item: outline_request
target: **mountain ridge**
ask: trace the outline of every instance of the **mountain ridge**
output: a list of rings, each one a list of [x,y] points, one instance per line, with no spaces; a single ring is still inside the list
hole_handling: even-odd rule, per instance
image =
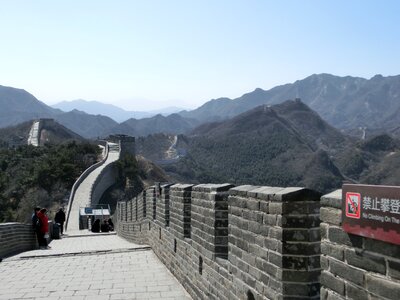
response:
[[[77,100],[66,101],[62,101],[57,103],[50,106],[54,108],[60,109],[65,112],[71,111],[75,109],[77,110],[86,112],[88,114],[107,116],[108,117],[119,123],[123,122],[131,118],[139,119],[151,117],[158,114],[168,115],[169,114],[178,112],[183,109],[176,107],[167,107],[162,109],[147,111],[129,111],[115,105],[92,100],[90,101],[82,99],[75,99]]]
[[[121,133],[137,136],[166,131],[172,134],[188,133],[197,126],[209,122],[219,122],[231,118],[260,105],[272,105],[280,103],[288,99],[302,98],[304,102],[332,126],[353,134],[379,134],[387,132],[400,137],[400,128],[398,124],[400,120],[400,75],[390,76],[375,75],[369,79],[349,76],[341,77],[325,73],[314,74],[303,79],[266,90],[258,88],[235,99],[224,98],[212,99],[194,110],[179,112],[180,120],[175,113],[161,119],[158,115],[151,118],[136,119],[132,118],[120,123],[102,115],[84,114],[80,111],[74,110],[66,113],[47,106],[25,90],[0,86],[0,127],[10,126],[30,120],[40,118],[54,118],[62,124],[85,138],[91,138],[106,135],[112,133]]]
[[[267,90],[258,88],[235,99],[223,98],[215,99],[205,103],[195,110],[181,112],[182,116],[193,118],[201,121],[216,121],[230,118],[243,112],[262,104],[273,105],[289,99],[299,98],[304,99],[305,103],[318,113],[322,118],[335,127],[345,129],[362,127],[376,128],[392,126],[390,122],[394,111],[400,110],[400,75],[390,76],[375,75],[369,79],[349,76],[341,77],[325,73],[312,75],[292,83],[280,85]]]

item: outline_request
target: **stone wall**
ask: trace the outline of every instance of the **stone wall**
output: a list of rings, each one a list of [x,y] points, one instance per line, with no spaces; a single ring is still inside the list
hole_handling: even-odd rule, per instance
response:
[[[128,202],[119,202],[117,206],[117,231],[120,236],[137,243],[147,243],[161,260],[184,286],[194,299],[319,299],[319,286],[320,265],[319,194],[310,190],[301,188],[279,188],[248,186],[233,187],[229,184],[213,184],[191,185],[177,184],[156,186],[148,189],[142,194]],[[127,209],[133,208],[131,203],[141,208],[146,207],[146,217],[143,209],[138,209],[138,218],[131,220],[127,215]]]
[[[92,187],[91,194],[91,206],[93,207],[98,204],[105,191],[109,188],[116,183],[119,177],[118,171],[114,163],[109,164],[103,168],[101,172],[94,182]]]
[[[326,195],[321,198],[321,263],[322,270],[321,279],[321,299],[400,299],[400,246],[372,239],[354,235],[344,232],[341,227],[342,217],[342,191],[338,190],[330,194]]]
[[[121,157],[125,155],[127,153],[134,155],[135,155],[135,137],[128,136],[126,135],[121,134],[117,135],[110,135],[107,140],[111,142],[119,144],[120,152]]]
[[[32,250],[37,248],[37,241],[36,236],[30,224],[12,223],[0,223],[0,258],[5,257],[19,253],[25,251]]]
[[[106,143],[102,141],[98,142],[98,143],[104,146],[104,155],[102,160],[101,161],[94,164],[85,170],[76,181],[72,187],[69,199],[68,204],[66,215],[65,230],[67,230],[68,222],[71,211],[73,199],[74,199],[76,191],[79,187],[81,183],[85,180],[92,171],[97,168],[104,164],[108,157],[108,148]]]

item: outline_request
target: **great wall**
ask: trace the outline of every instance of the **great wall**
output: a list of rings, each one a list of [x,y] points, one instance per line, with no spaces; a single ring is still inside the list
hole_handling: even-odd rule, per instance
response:
[[[253,186],[249,185],[237,186],[230,184],[179,184],[161,183],[148,188],[134,198],[117,204],[114,219],[118,236],[137,244],[148,245],[161,261],[194,299],[400,299],[400,246],[370,238],[347,233],[341,227],[343,218],[342,205],[342,191],[338,190],[323,196],[316,192],[305,188]],[[9,223],[0,225],[0,256],[6,256],[35,248],[35,240],[29,225]],[[133,138],[114,137],[110,142],[118,143],[120,153],[135,151]],[[96,188],[105,171],[92,180],[92,186]],[[68,205],[73,206],[74,196]],[[74,189],[79,189],[82,179]]]

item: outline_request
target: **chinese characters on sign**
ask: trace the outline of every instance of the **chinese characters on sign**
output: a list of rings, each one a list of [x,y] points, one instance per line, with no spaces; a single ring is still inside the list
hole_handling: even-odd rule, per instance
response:
[[[396,244],[400,244],[400,187],[383,186],[361,185],[345,184],[342,189],[343,209],[343,218],[342,227],[346,232],[371,238],[377,239]]]

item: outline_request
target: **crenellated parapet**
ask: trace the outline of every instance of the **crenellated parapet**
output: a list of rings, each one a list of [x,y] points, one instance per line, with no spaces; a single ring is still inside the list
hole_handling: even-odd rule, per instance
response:
[[[342,190],[338,190],[329,194],[325,195],[321,198],[321,265],[322,269],[321,278],[321,299],[391,299],[395,300],[400,299],[400,246],[395,244],[379,240],[375,238],[366,237],[349,233],[343,230],[342,225],[343,216],[346,212],[342,210]],[[365,232],[372,229],[364,228]]]
[[[132,200],[117,203],[117,231],[119,235],[135,242],[149,244],[160,259],[185,287],[192,296],[197,299],[286,299],[290,298],[319,299],[320,253],[319,212],[319,193],[303,188],[286,188],[247,186],[234,187],[230,184],[203,184],[199,185],[183,184],[161,184],[149,188]],[[130,217],[129,210],[134,212],[134,217]]]

